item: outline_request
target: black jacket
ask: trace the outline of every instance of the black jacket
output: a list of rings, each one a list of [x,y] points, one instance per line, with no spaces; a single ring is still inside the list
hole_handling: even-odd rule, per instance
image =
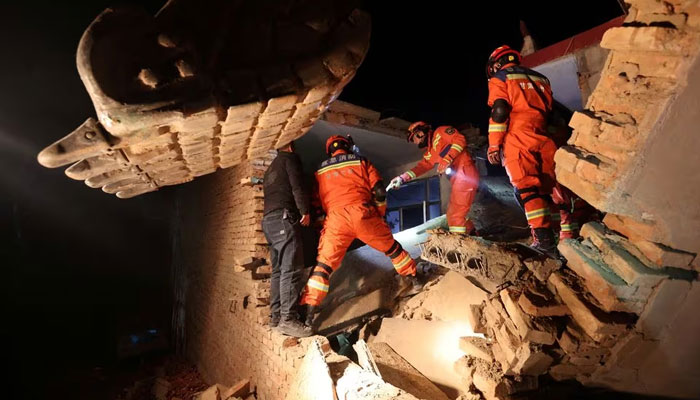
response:
[[[264,214],[283,209],[287,209],[300,215],[308,214],[310,210],[309,203],[310,205],[309,193],[304,184],[301,162],[297,154],[283,151],[279,151],[277,156],[267,170],[264,176],[263,186],[264,192]]]

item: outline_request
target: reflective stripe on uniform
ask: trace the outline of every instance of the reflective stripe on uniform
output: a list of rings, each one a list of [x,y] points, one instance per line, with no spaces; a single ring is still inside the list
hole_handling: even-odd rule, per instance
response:
[[[491,123],[489,126],[488,131],[491,132],[505,132],[507,131],[507,127],[506,124],[498,124]]]
[[[549,209],[547,208],[541,208],[528,212],[526,212],[526,217],[528,221],[534,219],[549,215],[550,213]]]
[[[463,227],[457,226],[450,226],[449,228],[449,232],[460,233],[466,233],[466,227],[462,226]]]
[[[329,286],[328,285],[317,281],[313,279],[309,279],[311,280],[307,281],[307,286],[314,289],[324,292],[328,292],[329,288]]]
[[[405,275],[413,273],[415,273],[415,264],[412,258],[409,256],[406,261],[404,265],[400,266],[396,266],[394,267],[398,274],[401,275]]]
[[[507,79],[515,80],[519,79],[530,80],[537,82],[541,82],[549,84],[548,80],[544,78],[532,75],[524,74],[508,74],[506,75]]]
[[[317,171],[317,174],[320,175],[326,172],[333,170],[351,166],[360,166],[362,161],[358,160],[351,160],[353,161],[349,161],[340,163],[322,168]]]
[[[463,149],[460,145],[456,144],[452,144],[451,147],[453,149],[457,150],[459,152],[463,151]]]
[[[562,224],[561,226],[561,230],[564,231],[569,232],[578,229],[578,224],[574,223],[570,224]]]
[[[433,141],[433,147],[436,148],[438,143],[439,143],[441,137],[440,134],[437,134]]]
[[[407,252],[403,251],[401,255],[398,256],[399,260],[392,260],[392,264],[394,265],[395,269],[399,269],[404,266],[411,261],[411,257],[409,256]]]

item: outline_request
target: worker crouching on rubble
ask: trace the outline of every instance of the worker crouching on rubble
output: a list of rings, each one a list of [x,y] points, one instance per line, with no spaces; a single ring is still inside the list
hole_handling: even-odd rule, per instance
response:
[[[270,295],[270,328],[277,328],[284,334],[297,337],[305,337],[311,335],[311,330],[299,321],[297,305],[304,266],[303,244],[301,226],[308,226],[310,222],[309,207],[310,200],[308,191],[304,186],[300,159],[294,152],[293,142],[280,149],[278,154],[266,171],[263,182],[264,198],[264,215],[262,223],[263,230],[270,247],[272,269]]]
[[[399,242],[395,240],[389,227],[383,218],[386,211],[386,191],[380,175],[374,166],[365,158],[352,153],[353,141],[348,137],[336,135],[329,138],[326,143],[326,152],[329,158],[323,162],[315,174],[320,202],[326,216],[319,241],[317,263],[303,291],[300,303],[307,306],[306,325],[311,326],[316,309],[321,303],[328,293],[331,273],[338,268],[349,246],[356,238],[373,248],[384,253],[390,258],[395,270],[402,278],[405,284],[410,284],[416,292],[422,286],[416,277],[416,264],[408,252],[404,250]]]
[[[552,200],[550,196],[556,182],[554,168],[554,154],[557,148],[553,140],[548,136],[547,125],[553,103],[551,86],[548,79],[540,73],[520,66],[521,58],[519,53],[507,46],[501,46],[490,55],[487,66],[488,84],[489,91],[488,104],[492,109],[489,124],[489,137],[488,160],[493,165],[502,164],[505,168],[510,180],[516,191],[516,197],[524,209],[533,237],[532,247],[549,254],[556,253],[556,242],[551,224],[550,207]]]
[[[403,184],[419,177],[437,165],[437,173],[442,174],[451,169],[450,181],[452,186],[447,215],[447,220],[450,232],[461,234],[475,234],[475,228],[473,222],[467,217],[479,185],[479,174],[469,154],[466,150],[466,138],[454,128],[449,126],[441,126],[434,130],[427,123],[420,121],[412,124],[408,129],[407,139],[422,148],[426,148],[423,158],[410,170],[392,179],[389,188],[398,188]]]

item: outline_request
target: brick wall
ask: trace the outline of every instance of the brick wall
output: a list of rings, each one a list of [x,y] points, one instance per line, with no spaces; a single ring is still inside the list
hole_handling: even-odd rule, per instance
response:
[[[261,185],[244,185],[239,182],[253,176],[262,177],[270,160],[254,160],[216,173],[181,189],[179,199],[182,211],[180,226],[185,287],[185,325],[186,355],[198,368],[208,383],[233,384],[241,379],[251,378],[251,387],[256,388],[258,399],[284,399],[296,369],[300,364],[310,339],[298,340],[281,335],[268,329],[269,276],[261,268],[239,265],[249,257],[268,259],[268,254],[261,228],[263,199]]]
[[[698,329],[697,319],[688,317],[698,306],[700,283],[697,279],[700,242],[696,227],[700,218],[697,159],[698,143],[690,128],[698,124],[697,107],[700,79],[700,8],[696,1],[663,1],[629,0],[631,7],[624,25],[607,31],[600,45],[610,51],[598,84],[588,101],[585,112],[576,113],[570,122],[574,132],[567,146],[561,147],[555,155],[557,179],[597,208],[608,213],[603,221],[605,226],[590,224],[582,230],[583,242],[566,241],[558,246],[568,265],[580,278],[590,300],[598,303],[602,318],[624,310],[635,316],[636,321],[625,334],[618,338],[603,361],[584,383],[611,387],[617,390],[686,398],[699,397],[700,347],[694,339]],[[567,364],[566,373],[581,369]]]

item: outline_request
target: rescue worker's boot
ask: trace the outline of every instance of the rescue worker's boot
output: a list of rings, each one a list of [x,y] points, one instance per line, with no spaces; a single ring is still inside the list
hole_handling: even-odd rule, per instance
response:
[[[398,275],[399,279],[399,287],[397,293],[397,297],[407,297],[415,295],[422,291],[424,284],[416,275],[403,275],[405,276]]]
[[[549,228],[534,228],[533,231],[533,242],[530,247],[552,258],[557,258],[559,257],[557,249],[557,245],[553,231]]]
[[[314,317],[317,311],[315,306],[308,305],[306,306],[305,315],[305,320],[304,325],[310,329],[311,330],[312,330]]]
[[[300,321],[296,319],[282,319],[277,328],[282,334],[289,336],[300,338],[307,337],[312,335],[312,331],[311,327],[306,325]]]

